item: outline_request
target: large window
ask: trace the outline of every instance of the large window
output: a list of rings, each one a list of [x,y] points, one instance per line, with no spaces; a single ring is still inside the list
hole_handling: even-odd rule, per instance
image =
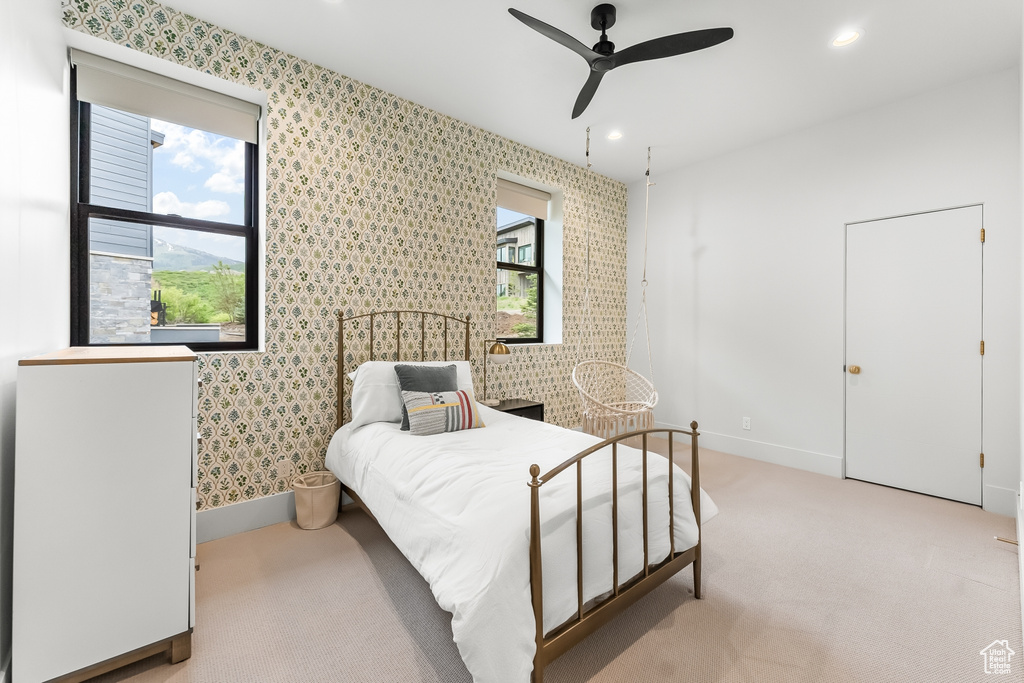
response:
[[[145,344],[185,344],[197,351],[257,349],[258,331],[257,129],[258,106],[78,51],[72,54],[72,345]]]

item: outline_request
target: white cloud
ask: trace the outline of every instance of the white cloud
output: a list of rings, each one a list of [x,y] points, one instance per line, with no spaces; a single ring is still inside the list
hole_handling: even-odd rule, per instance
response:
[[[196,203],[182,202],[173,192],[165,191],[155,195],[153,199],[154,212],[162,214],[175,214],[185,217],[201,219],[211,219],[229,214],[231,209],[226,202],[219,200],[208,200]]]
[[[204,187],[214,192],[242,194],[244,190],[243,178],[234,178],[227,174],[222,172],[217,172],[205,181]]]
[[[170,163],[192,173],[212,172],[203,185],[213,192],[235,194],[244,193],[244,157],[245,143],[240,140],[235,140],[174,124],[153,119],[151,124],[153,129],[164,134],[164,143],[155,150],[156,154],[171,155]]]

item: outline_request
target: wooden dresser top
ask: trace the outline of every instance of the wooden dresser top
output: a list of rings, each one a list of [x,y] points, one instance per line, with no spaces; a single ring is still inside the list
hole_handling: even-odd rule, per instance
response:
[[[129,363],[152,362],[195,361],[198,357],[187,346],[177,345],[173,346],[113,346],[91,347],[72,347],[18,361],[20,366],[41,365],[106,364],[113,363]]]

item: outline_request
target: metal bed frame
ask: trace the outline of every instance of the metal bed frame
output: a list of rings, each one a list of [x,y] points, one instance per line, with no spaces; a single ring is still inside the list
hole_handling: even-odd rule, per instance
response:
[[[690,437],[691,501],[700,537],[700,490],[697,422],[690,422],[690,430],[651,429],[629,432],[607,439],[571,457],[542,475],[537,464],[530,465],[528,485],[531,501],[530,526],[530,577],[532,605],[536,623],[536,650],[534,658],[533,683],[543,683],[546,666],[685,567],[693,565],[694,596],[701,599],[701,542],[684,551],[676,552],[674,534],[674,455],[676,434]],[[557,476],[574,468],[576,473],[577,614],[545,636],[543,612],[540,488]],[[376,319],[396,321],[393,352],[386,352],[387,360],[402,361],[403,329],[407,340],[419,321],[419,360],[425,360],[427,351],[427,321],[443,338],[441,360],[449,360],[451,327],[455,329],[466,360],[470,360],[470,316],[463,319],[427,311],[391,310],[352,316],[339,315],[337,385],[337,428],[345,422],[347,369],[364,361],[381,359],[377,349],[388,341],[374,334]],[[611,594],[593,604],[585,603],[583,595],[583,534],[582,460],[609,447],[612,455],[612,548],[613,588]],[[618,499],[617,466],[620,441],[641,439],[644,571],[620,581],[618,570]],[[668,487],[670,552],[666,559],[653,566],[648,561],[648,437],[655,434],[664,434],[668,441]],[[363,336],[368,340],[369,357],[360,359],[354,354],[347,360],[345,338],[346,323],[367,319]],[[351,488],[345,487],[350,496],[371,518],[376,519]],[[403,327],[402,315],[408,317]],[[465,326],[459,333],[457,325]]]

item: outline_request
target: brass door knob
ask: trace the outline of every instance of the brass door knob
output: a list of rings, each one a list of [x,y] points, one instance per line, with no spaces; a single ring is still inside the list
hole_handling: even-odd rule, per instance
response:
[[[848,367],[848,372],[851,374],[855,375],[860,374],[861,369],[860,366],[855,365],[851,365],[849,366]]]

